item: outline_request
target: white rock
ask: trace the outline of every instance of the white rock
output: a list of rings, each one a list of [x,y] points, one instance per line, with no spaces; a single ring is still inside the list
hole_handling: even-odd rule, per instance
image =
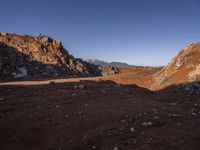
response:
[[[24,77],[28,75],[27,70],[25,67],[22,67],[18,69],[19,73],[17,75],[17,72],[14,76],[15,78],[19,78]]]
[[[65,115],[65,118],[69,118],[69,115]]]
[[[182,116],[174,113],[171,114],[169,114],[169,117],[176,117],[177,118]]]
[[[154,119],[158,119],[159,117],[160,116],[155,116]]]
[[[85,87],[85,85],[81,84],[79,85],[78,86],[79,89],[84,89]]]
[[[56,108],[60,108],[60,106],[58,105],[56,105]]]
[[[194,113],[191,113],[192,116],[197,117],[198,115],[197,114],[193,112]]]
[[[79,86],[75,85],[74,84],[73,89],[78,89],[78,87]]]
[[[118,147],[114,147],[114,149],[112,150],[118,150]]]
[[[72,96],[76,96],[75,92],[74,94],[73,92]]]
[[[130,131],[133,132],[136,130],[132,127],[131,129],[130,127]]]
[[[149,127],[153,125],[153,123],[149,121],[148,122],[144,122],[143,121],[142,126],[147,127]]]

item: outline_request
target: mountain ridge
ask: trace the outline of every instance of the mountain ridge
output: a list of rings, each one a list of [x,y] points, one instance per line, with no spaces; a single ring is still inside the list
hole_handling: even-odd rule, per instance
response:
[[[119,67],[123,67],[121,68],[126,67],[135,67],[135,65],[131,65],[127,63],[120,62],[116,61],[109,62],[102,60],[98,59],[94,59],[88,58],[86,59],[82,59],[88,62],[96,65],[106,66]]]

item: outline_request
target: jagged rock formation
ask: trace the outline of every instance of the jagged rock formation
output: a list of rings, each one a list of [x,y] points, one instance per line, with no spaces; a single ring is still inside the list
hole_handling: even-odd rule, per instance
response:
[[[61,41],[51,39],[50,37],[44,36],[33,37],[28,35],[24,36],[2,32],[0,32],[0,52],[1,50],[0,57],[0,77],[7,77],[12,76],[16,77],[31,76],[43,75],[52,76],[57,76],[61,74],[65,75],[74,76],[92,76],[101,75],[101,71],[97,66],[84,61],[80,59],[75,58],[66,51],[62,45]]]
[[[178,55],[165,67],[159,72],[158,73],[154,75],[155,83],[156,86],[165,86],[175,84],[185,83],[192,82],[196,82],[200,80],[200,42],[196,43],[195,43],[188,45],[178,53]]]

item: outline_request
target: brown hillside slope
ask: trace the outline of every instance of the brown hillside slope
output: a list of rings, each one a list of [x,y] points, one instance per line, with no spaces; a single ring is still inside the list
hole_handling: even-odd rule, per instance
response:
[[[154,85],[154,89],[158,89],[163,88],[170,85],[179,84],[197,81],[200,79],[200,42],[196,43],[194,43],[187,46],[179,52],[177,56],[165,67],[160,71],[154,75],[154,79],[155,83]]]

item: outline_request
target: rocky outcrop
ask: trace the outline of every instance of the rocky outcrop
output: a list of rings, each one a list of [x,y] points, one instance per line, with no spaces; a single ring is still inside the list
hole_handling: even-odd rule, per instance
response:
[[[119,72],[120,71],[116,68],[111,66],[99,66],[99,68],[102,72],[102,74],[103,76],[110,75],[118,74]]]
[[[97,66],[84,61],[80,59],[77,59],[70,55],[67,50],[63,47],[61,42],[57,40],[53,40],[53,39],[47,36],[42,36],[34,37],[27,35],[24,36],[2,32],[0,32],[0,72],[1,70],[0,77],[13,77],[36,76],[42,76],[40,75],[51,76],[65,75],[72,76],[94,76],[101,75],[101,71]]]
[[[182,83],[195,82],[200,80],[200,42],[196,43],[195,43],[188,45],[178,53],[178,54],[169,64],[156,74],[154,75],[155,85],[169,85]]]

